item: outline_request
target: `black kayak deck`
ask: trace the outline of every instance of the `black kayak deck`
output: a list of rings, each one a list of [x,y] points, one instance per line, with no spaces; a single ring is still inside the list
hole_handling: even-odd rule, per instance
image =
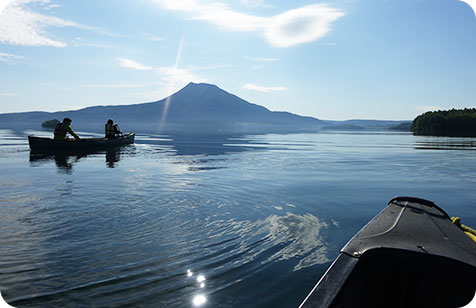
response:
[[[457,227],[451,221],[447,213],[431,201],[410,197],[398,197],[389,201],[387,207],[372,220],[346,244],[337,258],[313,289],[300,307],[450,307],[461,307],[470,302],[476,290],[476,244]]]

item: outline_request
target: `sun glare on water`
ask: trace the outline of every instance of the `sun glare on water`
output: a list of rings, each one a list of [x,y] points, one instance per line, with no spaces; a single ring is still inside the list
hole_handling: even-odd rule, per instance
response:
[[[198,294],[200,295],[196,295],[193,299],[193,305],[196,306],[200,306],[207,302],[205,301],[207,300],[205,296],[202,294]]]

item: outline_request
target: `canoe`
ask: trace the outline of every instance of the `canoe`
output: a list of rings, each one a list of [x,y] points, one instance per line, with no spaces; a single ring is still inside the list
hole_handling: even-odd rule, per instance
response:
[[[453,223],[447,213],[431,201],[410,197],[398,197],[389,201],[387,207],[358,232],[342,249],[340,253],[300,306],[304,308],[315,307],[462,307],[472,301],[476,288],[476,244]]]
[[[135,133],[129,133],[113,139],[103,138],[84,138],[77,140],[72,139],[58,140],[50,138],[38,137],[31,135],[28,136],[29,146],[32,151],[48,152],[55,151],[85,151],[105,149],[134,143]]]

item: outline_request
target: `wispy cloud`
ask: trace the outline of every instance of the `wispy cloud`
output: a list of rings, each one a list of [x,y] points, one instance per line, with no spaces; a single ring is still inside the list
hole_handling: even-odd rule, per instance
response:
[[[181,88],[190,82],[198,82],[196,83],[205,82],[209,82],[209,80],[203,77],[199,76],[195,74],[189,70],[185,69],[177,68],[173,66],[167,67],[160,67],[156,69],[161,76],[161,80],[169,84],[173,81],[176,86],[175,86],[173,90],[176,90]]]
[[[240,2],[244,5],[248,7],[257,7],[266,8],[270,8],[275,7],[271,5],[264,2],[266,1],[262,0],[240,0]]]
[[[216,64],[214,65],[201,65],[203,66],[195,65],[189,65],[189,68],[193,70],[212,70],[221,69],[230,68],[234,67],[234,65],[228,64]]]
[[[0,43],[6,43],[15,45],[36,46],[45,46],[66,47],[65,43],[49,38],[44,30],[45,27],[54,25],[56,26],[70,24],[70,22],[63,20],[59,18],[35,13],[27,10],[23,7],[24,3],[9,1],[11,2],[6,4],[1,12],[0,25]]]
[[[51,38],[45,29],[51,27],[71,27],[75,28],[95,31],[102,34],[114,36],[114,34],[108,32],[94,27],[82,25],[72,21],[53,16],[37,13],[32,11],[27,8],[29,4],[38,3],[44,6],[45,10],[57,7],[57,5],[49,4],[50,0],[20,0],[16,1],[10,0],[4,0],[0,5],[0,43],[28,46],[42,46],[67,47],[67,43]]]
[[[202,20],[223,28],[235,31],[241,31],[256,32],[263,36],[267,42],[276,47],[286,48],[299,44],[312,42],[324,36],[330,31],[332,23],[345,15],[342,11],[324,4],[319,4],[309,5],[299,8],[286,11],[284,13],[270,17],[263,17],[245,14],[231,10],[227,5],[221,2],[200,2],[197,0],[154,0],[165,9],[184,12],[190,14],[190,19],[195,20]]]
[[[12,63],[20,59],[24,59],[24,57],[22,56],[5,53],[0,52],[0,62],[8,63]]]
[[[250,83],[243,85],[243,87],[242,88],[255,91],[267,93],[268,92],[283,91],[288,90],[284,87],[280,86],[269,87],[256,85],[251,83]]]
[[[89,42],[87,40],[83,40],[81,37],[77,37],[71,41],[71,45],[75,47],[86,47],[105,48],[115,48],[115,46],[114,45],[101,43]]]
[[[146,40],[153,41],[164,41],[165,39],[161,37],[145,32],[142,31],[140,32]]]
[[[275,62],[279,60],[278,58],[264,57],[254,57],[246,56],[245,58],[250,61],[257,63],[251,67],[253,68],[251,69],[259,69],[264,68],[266,63],[268,63]]]
[[[427,112],[430,111],[436,111],[444,109],[440,106],[416,106],[416,110],[421,111]]]
[[[46,5],[45,10],[49,10],[60,7],[60,5],[55,4],[51,4],[47,6]]]
[[[142,83],[138,84],[124,83],[120,83],[118,84],[84,84],[80,87],[89,88],[102,88],[111,89],[130,88],[138,88],[145,87],[153,85],[157,85],[157,83]]]
[[[120,62],[120,66],[136,70],[151,71],[155,71],[159,76],[161,82],[168,84],[175,84],[171,90],[175,91],[181,88],[190,82],[209,82],[209,80],[194,73],[189,69],[179,68],[175,66],[152,67],[142,64],[130,59],[122,58],[117,58]],[[201,69],[206,69],[202,67]]]
[[[137,70],[153,70],[153,68],[149,66],[146,66],[132,60],[123,58],[117,58],[120,62],[121,66]]]
[[[255,62],[274,62],[279,60],[278,58],[266,57],[256,57],[246,56],[245,58],[248,60]]]

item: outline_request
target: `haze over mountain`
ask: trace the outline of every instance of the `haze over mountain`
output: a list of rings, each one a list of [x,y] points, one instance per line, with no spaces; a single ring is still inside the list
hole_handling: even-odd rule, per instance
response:
[[[203,133],[236,132],[248,133],[263,132],[283,132],[316,131],[322,126],[322,121],[311,117],[304,117],[286,112],[273,112],[261,106],[250,103],[211,84],[203,84],[190,83],[184,88],[167,98],[154,102],[130,105],[110,106],[95,106],[73,111],[51,112],[33,112],[0,114],[0,127],[21,127],[39,128],[42,122],[53,119],[61,120],[65,117],[73,118],[73,128],[92,131],[102,130],[107,119],[112,118],[125,131],[164,132],[186,132]]]
[[[0,128],[14,128],[19,127],[39,129],[44,121],[55,119],[62,120],[65,116],[73,119],[73,125],[74,130],[95,131],[102,132],[105,123],[108,118],[112,118],[121,128],[125,132],[131,131],[140,132],[171,133],[259,133],[316,132],[324,126],[337,126],[337,121],[323,121],[315,118],[301,116],[286,112],[273,112],[264,107],[250,103],[211,84],[199,83],[190,83],[184,88],[167,98],[154,102],[129,105],[109,106],[95,106],[73,111],[49,112],[32,112],[0,114]]]

